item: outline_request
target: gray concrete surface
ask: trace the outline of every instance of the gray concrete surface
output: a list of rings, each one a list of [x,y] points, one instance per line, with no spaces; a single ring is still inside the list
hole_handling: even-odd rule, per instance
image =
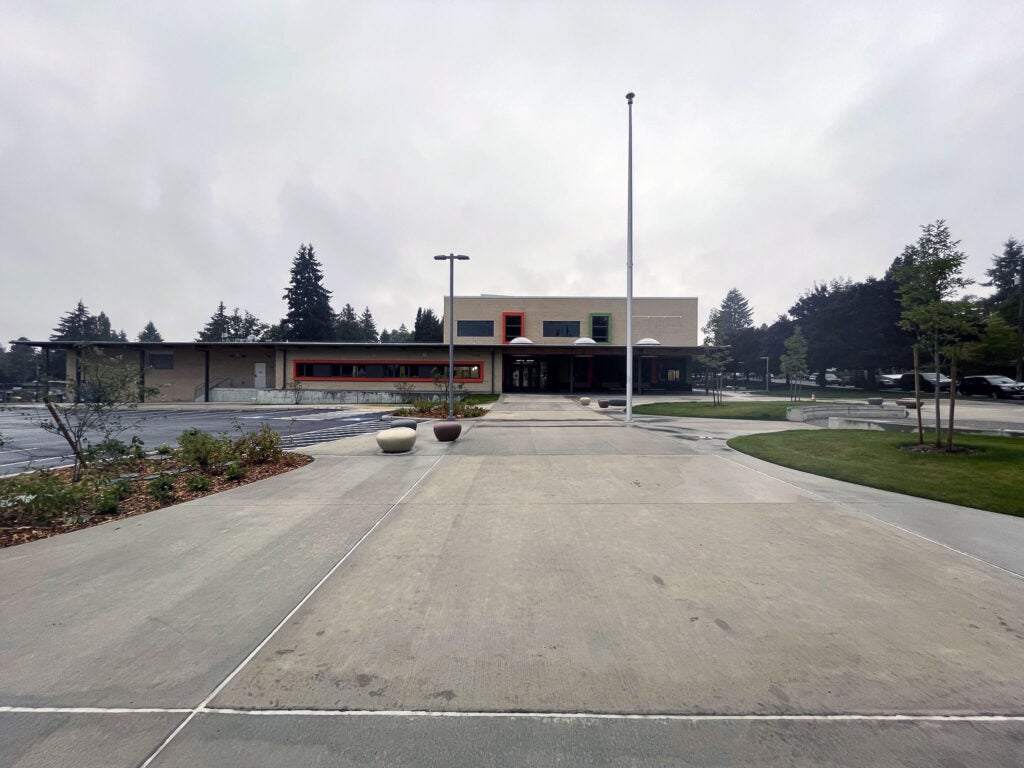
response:
[[[410,455],[384,455],[370,435],[310,447],[318,461],[304,469],[221,495],[0,553],[0,765],[275,765],[1019,765],[1024,743],[1024,580],[1002,564],[998,542],[1019,534],[1024,522],[887,494],[778,469],[728,450],[725,436],[766,426],[750,423],[621,423],[621,413],[585,408],[568,398],[505,398],[486,419],[468,425],[454,445],[421,438]],[[905,521],[929,516],[945,521],[931,541]]]

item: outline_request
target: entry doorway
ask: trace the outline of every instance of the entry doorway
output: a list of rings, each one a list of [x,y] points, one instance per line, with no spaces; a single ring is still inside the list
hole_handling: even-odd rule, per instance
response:
[[[548,362],[541,359],[529,358],[513,358],[506,367],[506,377],[505,388],[509,391],[521,392],[526,391],[543,391],[547,388],[548,372]]]
[[[266,382],[267,364],[263,362],[254,363],[254,388],[261,389],[266,389]]]

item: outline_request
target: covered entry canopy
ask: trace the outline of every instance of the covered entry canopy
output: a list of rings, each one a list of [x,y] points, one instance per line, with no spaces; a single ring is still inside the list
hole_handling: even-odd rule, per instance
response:
[[[523,343],[504,345],[502,349],[502,392],[625,392],[627,347],[590,344],[589,345],[544,345]],[[663,391],[691,391],[696,356],[704,351],[703,347],[667,347],[655,344],[633,346],[634,389],[637,393]]]

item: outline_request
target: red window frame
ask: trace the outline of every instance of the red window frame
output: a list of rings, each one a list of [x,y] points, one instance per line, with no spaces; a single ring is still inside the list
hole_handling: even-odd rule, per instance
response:
[[[365,377],[301,376],[297,375],[297,369],[300,364],[315,364],[364,365],[405,365],[409,366],[434,365],[445,369],[448,364],[447,360],[432,361],[428,360],[391,360],[315,359],[297,359],[292,362],[292,377],[294,381],[374,382],[398,382],[405,381],[423,383],[433,383],[435,377]],[[479,377],[455,377],[454,381],[462,383],[483,383],[485,374],[483,361],[463,361],[455,360],[454,365],[456,370],[461,366],[477,366],[479,371]]]
[[[502,315],[502,337],[504,345],[510,343],[511,339],[522,336],[526,336],[525,327],[525,313],[521,312],[504,312]],[[507,328],[507,320],[511,317],[515,317],[519,318],[520,331],[510,339]]]

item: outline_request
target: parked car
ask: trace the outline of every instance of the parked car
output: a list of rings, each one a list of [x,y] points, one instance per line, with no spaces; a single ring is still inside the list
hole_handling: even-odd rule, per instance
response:
[[[993,399],[1014,398],[1024,398],[1024,385],[1005,376],[997,375],[978,375],[964,377],[961,381],[958,388],[961,394],[966,396],[975,395],[982,395]]]
[[[879,389],[898,389],[900,386],[900,382],[903,375],[898,373],[896,374],[882,374],[877,377],[877,385]],[[911,373],[911,383],[913,381]]]
[[[920,388],[921,392],[935,392],[935,373],[931,372],[923,372],[919,374]],[[901,375],[899,382],[899,389],[906,391],[914,391],[914,374],[912,372]],[[939,392],[946,392],[950,391],[951,382],[950,378],[941,374],[939,376]]]

